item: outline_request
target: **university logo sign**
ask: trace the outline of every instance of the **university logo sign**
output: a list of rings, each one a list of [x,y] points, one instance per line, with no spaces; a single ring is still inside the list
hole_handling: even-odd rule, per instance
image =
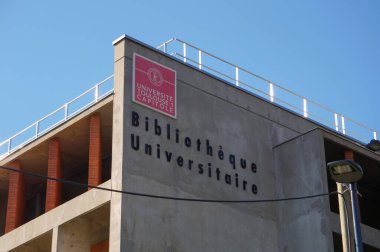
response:
[[[133,101],[137,103],[164,114],[173,118],[176,118],[177,111],[176,110],[176,71],[153,61],[137,54],[134,54],[133,77]]]

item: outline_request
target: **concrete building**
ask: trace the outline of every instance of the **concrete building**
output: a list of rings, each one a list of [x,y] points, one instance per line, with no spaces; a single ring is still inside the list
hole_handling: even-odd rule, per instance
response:
[[[78,183],[70,184],[0,169],[0,251],[129,251],[316,251],[341,251],[342,247],[337,196],[323,196],[283,201],[244,202],[237,203],[222,201],[279,199],[317,195],[335,191],[337,187],[327,174],[326,162],[342,159],[353,159],[363,167],[365,175],[359,183],[362,233],[365,251],[380,251],[380,203],[380,155],[370,150],[361,142],[347,135],[344,123],[327,127],[311,118],[311,111],[306,109],[306,99],[300,113],[286,108],[274,99],[272,83],[268,95],[260,97],[255,89],[244,87],[243,71],[237,67],[232,70],[236,77],[229,82],[217,74],[211,74],[205,62],[207,54],[199,50],[195,52],[197,61],[190,59],[189,44],[183,44],[183,52],[171,55],[123,35],[114,42],[114,76],[108,80],[114,87],[103,93],[100,84],[90,91],[90,103],[75,110],[74,101],[62,107],[57,113],[62,113],[63,119],[46,128],[42,119],[27,129],[33,136],[18,145],[17,135],[3,143],[0,165],[55,178],[60,178]],[[84,187],[79,184],[151,195],[167,196],[167,199],[126,194]],[[210,199],[216,202],[185,201],[177,199]],[[168,42],[162,48],[167,52]]]

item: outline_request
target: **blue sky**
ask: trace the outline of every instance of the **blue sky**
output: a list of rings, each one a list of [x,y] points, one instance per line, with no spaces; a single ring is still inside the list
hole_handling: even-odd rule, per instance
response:
[[[380,88],[380,0],[322,0],[316,1],[286,0],[182,1],[27,1],[2,0],[0,6],[0,140],[4,140],[86,90],[113,73],[113,52],[112,41],[122,34],[126,34],[155,47],[173,36],[180,38],[241,66],[274,82],[370,127],[380,130],[377,100]]]

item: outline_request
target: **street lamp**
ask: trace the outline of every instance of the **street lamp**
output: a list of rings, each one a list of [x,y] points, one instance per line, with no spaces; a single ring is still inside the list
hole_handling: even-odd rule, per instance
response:
[[[365,146],[373,151],[379,151],[380,149],[380,141],[375,139],[372,139],[370,142]]]
[[[363,175],[363,171],[360,165],[353,161],[349,160],[340,160],[338,161],[331,162],[327,164],[327,165],[332,179],[338,183],[345,183],[349,184],[349,188],[351,200],[352,215],[354,232],[355,242],[355,248],[356,252],[362,252],[363,250],[361,233],[359,217],[358,209],[357,190],[357,181],[361,179]],[[350,240],[349,236],[347,240]]]

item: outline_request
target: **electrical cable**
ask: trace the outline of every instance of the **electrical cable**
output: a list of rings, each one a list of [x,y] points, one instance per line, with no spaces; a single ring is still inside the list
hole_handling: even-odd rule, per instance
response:
[[[90,188],[95,189],[112,192],[135,196],[161,199],[181,201],[196,202],[222,203],[254,203],[275,202],[297,200],[319,197],[325,196],[338,195],[342,197],[344,204],[345,213],[346,217],[346,226],[348,233],[349,240],[348,241],[348,251],[351,252],[351,233],[348,216],[348,212],[347,203],[344,194],[347,190],[342,193],[336,191],[328,193],[322,193],[313,195],[305,196],[294,197],[274,199],[248,200],[225,200],[203,199],[186,198],[180,197],[175,197],[159,195],[148,194],[128,191],[123,190],[119,190],[96,186],[94,186],[64,179],[51,177],[37,173],[22,170],[9,167],[0,166],[1,169],[24,174],[30,176],[41,178],[45,180],[50,180],[73,185],[86,188]]]
[[[1,169],[24,174],[30,176],[41,178],[45,180],[50,180],[82,187],[95,189],[123,194],[144,197],[161,199],[181,201],[196,202],[222,203],[253,203],[276,202],[285,201],[298,200],[318,197],[334,195],[338,192],[322,193],[313,195],[305,196],[294,197],[274,199],[247,200],[225,200],[203,199],[187,198],[158,195],[142,193],[129,191],[112,189],[103,187],[95,186],[68,180],[64,179],[51,177],[36,173],[22,170],[4,166],[0,166]]]

